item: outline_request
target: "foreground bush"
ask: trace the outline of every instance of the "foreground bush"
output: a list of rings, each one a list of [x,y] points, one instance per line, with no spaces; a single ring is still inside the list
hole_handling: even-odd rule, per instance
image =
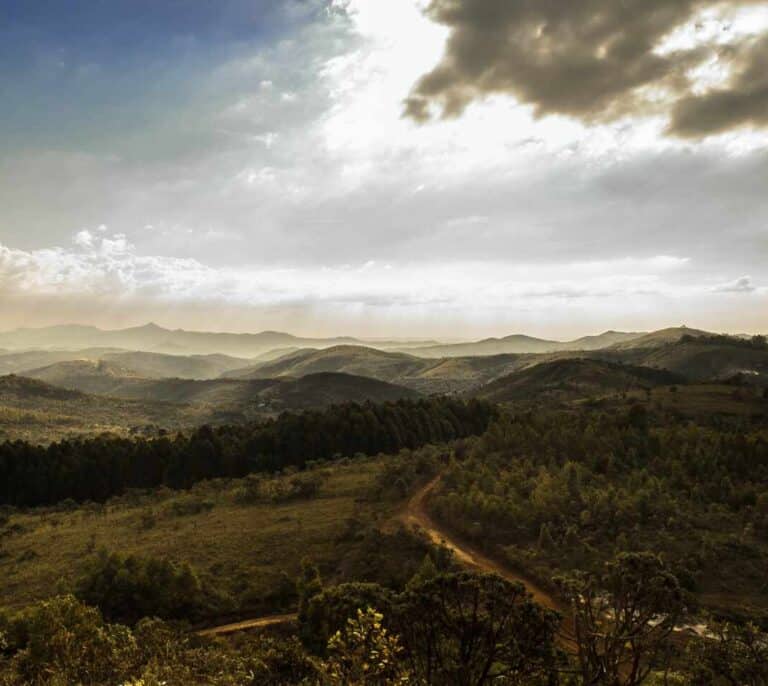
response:
[[[76,584],[76,595],[85,602],[98,607],[108,620],[125,622],[131,624],[146,616],[154,616],[166,619],[196,619],[222,600],[214,590],[204,586],[195,570],[187,563],[180,564],[167,560],[150,557],[126,556],[101,550],[87,563],[85,572]]]
[[[105,623],[99,611],[83,604],[72,596],[63,596],[39,604],[18,616],[13,622],[12,647],[17,650],[8,670],[17,680],[10,680],[6,672],[5,683],[23,684],[99,684],[128,677],[133,670],[138,656],[137,644],[130,630],[125,626]]]

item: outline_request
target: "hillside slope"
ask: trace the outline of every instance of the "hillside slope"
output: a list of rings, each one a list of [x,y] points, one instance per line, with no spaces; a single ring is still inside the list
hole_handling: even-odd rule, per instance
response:
[[[350,346],[346,345],[328,348],[323,350],[311,349],[304,349],[284,355],[275,360],[262,363],[244,369],[228,372],[223,376],[233,378],[271,378],[288,376],[297,377],[323,372],[342,372],[387,381],[418,374],[427,366],[423,360],[403,353],[394,353],[361,346]]]
[[[298,379],[285,380],[271,385],[260,394],[261,399],[276,409],[275,405],[292,409],[305,409],[349,402],[361,403],[367,401],[377,402],[394,401],[405,398],[414,399],[420,396],[417,391],[376,379],[335,372],[321,372],[304,376]]]
[[[542,354],[560,351],[584,351],[597,350],[617,344],[634,340],[644,334],[610,331],[594,336],[587,336],[571,341],[558,341],[542,339],[518,334],[500,338],[490,338],[475,342],[425,347],[410,350],[411,354],[426,357],[484,356],[506,354]]]
[[[73,325],[55,326],[32,329],[24,328],[0,333],[0,347],[10,349],[41,348],[71,350],[97,346],[117,347],[130,350],[176,354],[222,354],[250,358],[275,349],[316,347],[323,348],[343,344],[364,344],[361,340],[344,336],[328,338],[301,337],[286,333],[273,331],[264,331],[257,333],[237,333],[172,330],[150,323],[143,326],[114,330],[105,330],[90,326]],[[378,348],[400,347],[405,344],[418,345],[420,341],[398,341],[378,340],[369,344]]]
[[[540,399],[545,397],[561,400],[591,397],[639,388],[651,388],[661,385],[678,383],[682,380],[680,376],[666,371],[620,364],[600,360],[572,358],[555,360],[531,366],[498,379],[479,389],[472,395],[495,402],[503,402]]]
[[[233,412],[247,412],[254,409],[264,412],[321,407],[345,402],[384,401],[419,397],[418,393],[410,389],[374,379],[346,374],[328,372],[308,375],[298,378],[188,380],[182,379],[143,380],[138,383],[128,383],[113,390],[113,395],[126,399],[210,405]]]
[[[11,375],[0,377],[0,439],[15,439],[20,438],[36,442],[45,442],[75,435],[92,435],[104,432],[113,432],[123,434],[142,432],[154,432],[158,426],[173,430],[216,420],[217,414],[209,408],[143,401],[139,402],[91,395],[51,385],[39,380]]]
[[[378,350],[361,346],[337,346],[323,350],[302,350],[284,355],[273,361],[225,373],[224,378],[269,378],[298,377],[324,372],[336,372],[372,378],[408,387],[425,394],[463,391],[479,385],[510,371],[522,363],[521,357],[514,355],[442,358],[422,358],[407,354]]]
[[[730,344],[726,342],[721,343],[695,339],[664,346],[648,352],[641,357],[642,365],[668,370],[682,375],[690,379],[699,381],[710,380],[726,380],[739,374],[756,383],[768,385],[768,349],[755,349],[736,343]]]
[[[75,351],[65,350],[31,350],[11,352],[5,351],[0,355],[0,375],[13,374],[20,374],[30,370],[39,368],[61,362],[77,360],[98,360],[104,355],[123,351],[117,348],[87,348]]]
[[[704,337],[713,335],[709,332],[682,326],[663,329],[648,333],[625,341],[613,343],[608,349],[618,351],[660,347],[673,343],[679,342],[684,336],[693,337]]]
[[[37,369],[26,371],[23,376],[34,379],[66,389],[95,394],[112,395],[118,389],[124,386],[141,382],[145,378],[133,370],[119,365],[115,363],[102,360],[74,360],[59,362]]]
[[[175,355],[137,351],[110,353],[103,355],[101,359],[109,361],[130,369],[145,377],[166,378],[201,379],[213,379],[228,371],[248,365],[251,361],[246,358],[241,358],[220,354],[192,355]]]

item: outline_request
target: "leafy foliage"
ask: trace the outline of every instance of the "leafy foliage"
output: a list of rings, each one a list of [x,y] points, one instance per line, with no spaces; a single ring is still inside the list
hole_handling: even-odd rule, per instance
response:
[[[138,647],[130,631],[125,626],[105,623],[98,610],[84,605],[71,596],[62,596],[41,603],[18,616],[14,623],[14,647],[17,651],[12,663],[12,670],[18,674],[21,683],[38,684],[48,683],[49,674],[55,674],[61,684],[98,684],[126,676]]]
[[[204,587],[199,577],[189,564],[178,564],[167,560],[148,557],[126,556],[101,550],[91,559],[86,571],[77,583],[76,595],[85,602],[99,607],[108,620],[134,623],[144,616],[155,616],[167,619],[196,618],[207,605],[218,600],[214,591]]]
[[[346,627],[332,636],[328,643],[329,657],[322,666],[322,673],[329,684],[344,686],[405,686],[413,682],[402,658],[403,650],[399,637],[390,633],[382,624],[383,615],[369,607],[364,610],[358,608],[356,616],[348,619]]]
[[[740,686],[764,686],[768,681],[768,637],[752,623],[740,625],[727,623],[713,623],[709,628],[707,636],[692,643],[689,648],[688,661],[691,674],[691,686],[730,686],[736,684]]]

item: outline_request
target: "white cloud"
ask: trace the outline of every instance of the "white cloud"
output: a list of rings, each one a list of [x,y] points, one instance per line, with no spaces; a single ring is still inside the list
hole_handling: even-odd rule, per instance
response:
[[[347,332],[359,335],[446,335],[499,335],[516,331],[567,337],[606,328],[651,328],[683,321],[706,328],[725,328],[736,310],[713,307],[711,285],[691,278],[691,263],[685,258],[670,256],[533,264],[462,260],[392,264],[374,259],[342,266],[303,266],[263,268],[213,267],[198,260],[139,254],[122,236],[95,237],[92,245],[24,251],[0,245],[0,313],[4,318],[29,324],[30,303],[45,322],[90,312],[89,320],[112,325],[116,311],[140,313],[139,318],[153,317],[180,327],[206,328],[201,322],[217,322],[228,312],[228,328],[285,328],[314,334]],[[741,312],[742,328],[768,328],[768,322],[754,311],[747,325]],[[733,281],[732,288],[744,292],[751,284],[742,277]],[[704,310],[719,323],[700,319]]]
[[[93,246],[94,236],[90,230],[84,229],[76,234],[73,239],[73,242],[80,247],[85,248],[89,248]]]
[[[692,291],[665,278],[685,270],[688,259],[665,256],[653,258],[529,265],[498,262],[455,261],[448,263],[415,263],[395,265],[369,260],[358,264],[333,267],[309,267],[244,269],[240,268],[213,268],[197,260],[141,255],[121,234],[81,240],[83,232],[77,233],[77,250],[57,248],[28,251],[16,250],[0,245],[0,281],[5,292],[81,295],[110,293],[118,297],[134,296],[165,301],[224,301],[249,306],[300,303],[331,305],[335,303],[404,307],[436,303],[468,311],[480,307],[492,312],[529,299],[620,298],[634,294],[681,295]]]
[[[750,276],[743,276],[736,279],[719,285],[712,289],[713,291],[723,293],[754,293],[757,289],[753,284]]]

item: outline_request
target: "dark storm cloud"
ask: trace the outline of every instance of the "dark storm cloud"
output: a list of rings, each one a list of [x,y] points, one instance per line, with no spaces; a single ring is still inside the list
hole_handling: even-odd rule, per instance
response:
[[[705,46],[662,53],[655,50],[667,34],[694,18],[695,13],[703,8],[763,4],[754,0],[637,0],[433,0],[426,11],[433,20],[449,27],[451,31],[443,58],[436,68],[418,80],[405,104],[406,115],[420,122],[430,118],[430,105],[437,104],[445,117],[457,116],[473,101],[494,93],[509,93],[534,106],[537,115],[564,114],[589,122],[611,120],[621,116],[658,110],[659,104],[649,102],[640,91],[645,87],[661,87],[674,94],[666,106],[674,109],[670,132],[682,135],[701,135],[740,125],[768,123],[766,64],[766,40],[758,41],[747,51],[737,44],[729,47],[738,54],[738,69],[732,83],[723,89],[694,98],[686,72],[712,53],[713,47]]]
[[[687,96],[677,102],[672,112],[671,130],[682,136],[691,137],[698,137],[723,131],[745,125],[764,126],[768,125],[768,36],[764,36],[740,52],[736,59],[737,75],[727,88],[713,90],[699,96]]]

